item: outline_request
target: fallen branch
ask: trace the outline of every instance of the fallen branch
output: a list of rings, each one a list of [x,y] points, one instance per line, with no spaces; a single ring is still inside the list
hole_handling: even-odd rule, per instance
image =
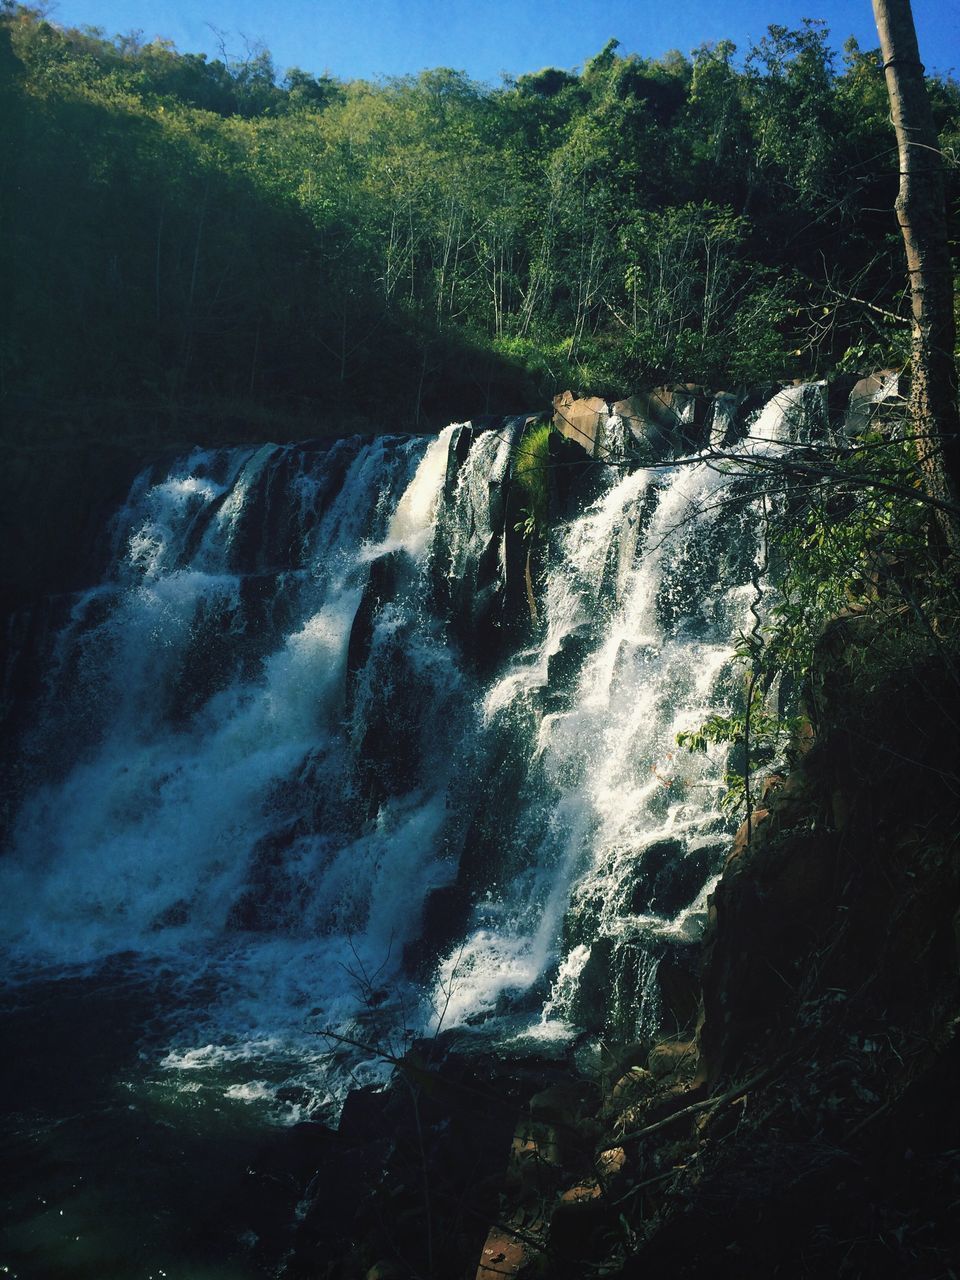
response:
[[[719,1108],[736,1100],[762,1080],[773,1073],[774,1067],[768,1067],[757,1073],[746,1081],[720,1095],[694,1103],[650,1125],[625,1135],[619,1139],[620,1145],[639,1140],[661,1130],[679,1120],[699,1112]],[[606,1149],[604,1146],[598,1150],[597,1154]]]
[[[609,1204],[611,1208],[616,1207],[624,1203],[634,1195],[644,1189],[667,1180],[671,1177],[680,1173],[687,1168],[686,1164],[672,1167],[668,1170],[634,1185],[623,1195]]]

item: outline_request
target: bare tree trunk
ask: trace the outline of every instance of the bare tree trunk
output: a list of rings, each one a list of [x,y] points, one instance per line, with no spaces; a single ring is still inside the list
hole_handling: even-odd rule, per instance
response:
[[[900,158],[900,187],[895,207],[904,241],[911,288],[913,321],[911,406],[920,443],[917,450],[926,488],[931,498],[955,504],[960,496],[960,415],[958,411],[952,264],[949,250],[940,146],[928,98],[909,0],[872,0]],[[960,521],[942,511],[939,518],[948,546],[960,551]]]

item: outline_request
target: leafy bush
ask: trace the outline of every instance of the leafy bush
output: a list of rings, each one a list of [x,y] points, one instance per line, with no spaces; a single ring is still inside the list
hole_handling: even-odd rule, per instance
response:
[[[960,596],[955,566],[945,560],[932,528],[931,508],[924,501],[914,444],[903,425],[863,436],[854,444],[781,460],[781,473],[770,478],[782,488],[769,524],[767,607],[763,624],[741,637],[736,653],[744,669],[745,706],[730,716],[714,715],[696,729],[679,733],[677,743],[693,752],[720,745],[740,750],[743,768],[729,775],[724,807],[740,810],[752,800],[763,772],[790,765],[805,717],[816,719],[827,666],[842,667],[843,703],[851,713],[904,670],[933,662],[948,679],[957,680],[957,639],[960,634]],[[833,619],[867,617],[871,624],[869,646],[854,646],[840,659],[823,651],[823,639]],[[768,691],[777,689],[776,708]]]

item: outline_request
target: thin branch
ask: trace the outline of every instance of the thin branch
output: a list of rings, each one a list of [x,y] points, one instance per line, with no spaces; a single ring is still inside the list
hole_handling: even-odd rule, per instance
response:
[[[763,1080],[773,1074],[775,1065],[763,1069],[740,1084],[722,1094],[692,1104],[648,1126],[624,1135],[619,1141],[621,1145],[643,1139],[689,1116],[705,1111],[720,1108],[736,1100]],[[598,1157],[607,1147],[603,1147],[597,1150]]]

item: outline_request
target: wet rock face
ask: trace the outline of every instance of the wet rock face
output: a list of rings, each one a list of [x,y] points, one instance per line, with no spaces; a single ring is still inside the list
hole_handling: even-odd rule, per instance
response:
[[[716,870],[722,859],[722,845],[703,846],[689,851],[682,840],[668,839],[653,843],[644,849],[638,860],[636,877],[628,892],[628,908],[634,914],[654,913],[665,918],[674,918],[695,899],[712,871]]]
[[[376,616],[380,609],[394,597],[400,577],[403,552],[388,552],[378,557],[371,563],[368,578],[352,624],[347,651],[346,708],[348,715],[352,712],[356,699],[358,678],[369,660],[373,639]]]
[[[404,954],[404,965],[409,973],[425,978],[440,959],[464,933],[470,914],[473,898],[464,886],[456,883],[431,890],[426,899],[417,940],[406,947]]]
[[[571,518],[584,511],[604,487],[609,451],[604,449],[596,463],[589,462],[589,453],[580,442],[553,432],[548,441],[549,470],[547,478],[549,486],[548,503],[548,521],[551,527],[558,522]]]
[[[526,428],[537,419],[525,416],[459,426],[450,439],[442,499],[439,505],[431,565],[431,591],[435,609],[448,620],[449,633],[468,663],[477,672],[488,674],[538,632],[541,576],[547,560],[550,528],[582,511],[603,487],[605,468],[584,466],[590,453],[583,443],[556,433],[548,439],[550,464],[547,470],[547,527],[525,535],[526,500],[524,488],[514,481],[515,449]]]
[[[545,701],[545,710],[561,710],[567,708],[576,682],[595,643],[595,629],[591,624],[585,623],[561,637],[559,648],[547,658],[548,689]]]
[[[612,405],[613,412],[622,418],[637,446],[655,460],[701,449],[708,443],[712,425],[718,418],[718,411],[732,417],[736,410],[736,398],[725,392],[714,392],[697,384],[677,384],[639,392]]]
[[[518,740],[505,737],[494,751],[481,761],[477,777],[479,793],[474,799],[473,812],[464,836],[458,861],[457,884],[473,898],[493,887],[505,872],[509,857],[508,841],[504,833],[512,833],[520,812],[529,763]],[[495,794],[498,802],[491,802]]]
[[[417,784],[423,760],[420,740],[421,734],[427,727],[424,723],[423,691],[417,673],[411,665],[402,633],[398,633],[382,644],[370,674],[376,682],[376,697],[367,704],[355,753],[358,791],[365,800],[368,816],[374,817],[383,798],[405,794]]]
[[[287,871],[286,863],[290,850],[302,833],[302,823],[294,822],[286,828],[272,833],[261,840],[254,850],[249,871],[249,882],[231,906],[227,922],[229,928],[247,931],[265,931],[273,928],[286,917],[294,916],[303,889]]]
[[[614,940],[610,937],[596,937],[591,946],[589,957],[581,972],[572,1010],[576,1022],[587,1030],[598,1033],[604,1031],[606,1027],[615,952]]]
[[[513,591],[508,598],[506,583],[501,571],[509,490],[510,450],[525,420],[502,420],[485,431],[470,425],[458,428],[451,439],[442,501],[439,506],[432,562],[432,587],[436,609],[448,618],[450,629],[465,656],[479,669],[489,669],[501,661],[509,647],[511,606],[521,604],[521,593]],[[482,436],[478,455],[471,456],[473,444]]]

